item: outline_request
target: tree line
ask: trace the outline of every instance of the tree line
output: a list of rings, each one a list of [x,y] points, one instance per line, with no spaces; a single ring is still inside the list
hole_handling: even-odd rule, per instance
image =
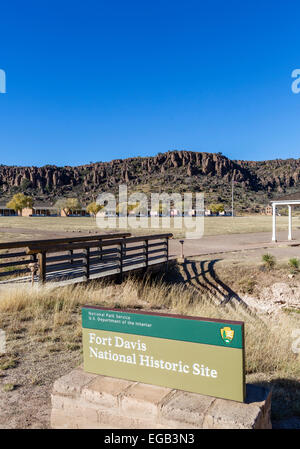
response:
[[[6,205],[6,207],[13,210],[18,213],[22,214],[23,209],[28,208],[33,208],[34,199],[30,196],[22,193],[16,193],[13,197]],[[60,212],[62,209],[67,217],[72,211],[82,210],[82,206],[78,198],[61,198],[56,201],[53,208]],[[96,203],[97,202],[92,202],[87,205],[86,211],[91,215],[95,217],[97,214],[104,206]],[[208,208],[214,214],[218,214],[224,211],[224,205],[221,203],[211,203]],[[139,207],[139,203],[133,204],[126,204],[128,213],[129,212],[133,211]],[[117,205],[117,214],[125,206],[122,203]],[[159,213],[165,212],[164,207],[161,202],[159,205]]]
[[[6,207],[13,210],[21,215],[22,215],[22,211],[26,208],[33,208],[34,200],[31,196],[20,193],[16,193],[9,202],[6,203]],[[60,212],[62,209],[67,217],[72,211],[83,209],[80,202],[77,198],[61,198],[56,201],[53,208]],[[91,202],[86,209],[88,213],[94,216],[100,211],[103,206],[100,205],[95,202]]]

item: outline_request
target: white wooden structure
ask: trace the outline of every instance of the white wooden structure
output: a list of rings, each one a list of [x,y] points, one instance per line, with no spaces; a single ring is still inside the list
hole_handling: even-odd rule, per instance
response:
[[[283,200],[273,201],[271,202],[272,206],[272,241],[276,242],[277,241],[276,234],[276,207],[281,206],[288,206],[288,240],[292,240],[292,206],[300,206],[300,199],[298,200]]]

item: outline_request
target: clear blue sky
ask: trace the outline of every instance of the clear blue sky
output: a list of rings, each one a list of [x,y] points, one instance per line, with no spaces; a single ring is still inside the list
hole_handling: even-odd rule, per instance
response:
[[[291,71],[300,67],[300,4],[296,1],[232,0],[214,1],[168,0],[163,1],[99,0],[69,1],[63,0],[13,1],[0,2],[0,68],[7,72],[7,94],[0,94],[0,163],[12,165],[74,165],[134,156],[148,156],[174,149],[215,152],[220,152],[233,159],[257,160],[294,157],[300,157],[300,94],[296,95],[291,92]]]

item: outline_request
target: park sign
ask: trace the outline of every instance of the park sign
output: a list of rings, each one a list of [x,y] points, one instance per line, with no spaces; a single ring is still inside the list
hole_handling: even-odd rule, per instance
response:
[[[84,370],[87,372],[182,390],[210,396],[244,402],[245,398],[244,338],[244,322],[231,321],[130,310],[112,309],[94,306],[83,306],[82,312]]]

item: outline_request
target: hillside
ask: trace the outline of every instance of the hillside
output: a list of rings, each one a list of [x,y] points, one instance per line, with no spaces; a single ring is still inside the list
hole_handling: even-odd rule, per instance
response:
[[[231,200],[231,183],[232,177],[236,181],[235,188],[235,197],[236,209],[242,211],[257,212],[273,198],[292,193],[299,190],[300,168],[300,159],[295,159],[263,161],[238,161],[231,160],[219,153],[204,153],[188,151],[172,151],[165,153],[160,153],[153,157],[135,157],[72,167],[68,166],[60,167],[48,165],[41,167],[0,166],[0,198],[1,204],[9,199],[14,193],[21,192],[31,195],[37,200],[52,204],[59,196],[78,196],[84,205],[96,198],[99,192],[117,192],[119,183],[126,183],[130,191],[157,192],[204,192],[206,202],[222,202],[229,208]]]

